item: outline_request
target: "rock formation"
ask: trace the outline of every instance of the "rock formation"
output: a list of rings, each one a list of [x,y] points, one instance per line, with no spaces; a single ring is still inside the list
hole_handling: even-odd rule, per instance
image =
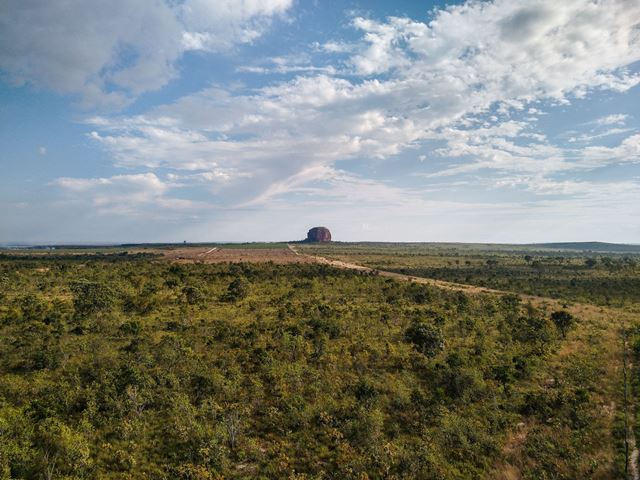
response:
[[[331,242],[331,234],[328,228],[324,227],[314,227],[309,230],[307,234],[306,242]]]

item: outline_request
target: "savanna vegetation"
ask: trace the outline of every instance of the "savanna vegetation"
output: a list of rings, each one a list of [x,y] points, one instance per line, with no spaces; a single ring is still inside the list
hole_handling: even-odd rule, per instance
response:
[[[572,249],[565,250],[527,246],[509,246],[434,244],[338,244],[300,246],[303,251],[340,260],[355,262],[370,267],[404,274],[527,294],[634,310],[640,314],[640,247],[624,246],[624,252],[607,251],[602,253]]]
[[[617,317],[609,310],[522,298],[513,294],[473,294],[315,264],[172,264],[152,255],[101,252],[93,255],[3,255],[0,259],[0,479],[152,479],[501,479],[620,479],[625,469],[625,420],[623,404],[622,331],[626,334],[630,357],[639,350],[631,317]]]

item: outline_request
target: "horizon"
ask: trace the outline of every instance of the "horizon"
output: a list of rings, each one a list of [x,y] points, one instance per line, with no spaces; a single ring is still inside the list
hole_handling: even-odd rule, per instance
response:
[[[202,243],[205,238],[227,238],[210,243],[280,242],[299,237],[299,224],[327,224],[336,237],[346,242],[531,244],[577,242],[594,237],[605,243],[640,244],[640,87],[640,3],[618,0],[559,2],[548,0],[428,1],[402,0],[395,2],[263,0],[249,2],[193,0],[116,0],[108,10],[97,0],[27,3],[9,0],[0,6],[0,161],[0,244],[43,244]]]
[[[0,248],[19,249],[23,247],[34,249],[44,248],[65,247],[91,248],[96,247],[160,246],[177,246],[184,245],[188,246],[213,245],[232,245],[275,244],[304,243],[305,239],[299,240],[286,240],[264,241],[260,240],[244,241],[216,241],[212,240],[198,241],[166,242],[72,242],[66,243],[44,242],[0,242]],[[518,247],[531,246],[587,245],[604,245],[611,246],[640,247],[640,243],[624,243],[606,242],[594,240],[588,241],[561,241],[516,243],[502,242],[497,243],[485,242],[435,241],[394,241],[362,240],[346,241],[333,239],[327,242],[310,242],[314,244],[407,244],[426,245],[430,244],[437,245],[476,245],[499,246],[514,246]]]

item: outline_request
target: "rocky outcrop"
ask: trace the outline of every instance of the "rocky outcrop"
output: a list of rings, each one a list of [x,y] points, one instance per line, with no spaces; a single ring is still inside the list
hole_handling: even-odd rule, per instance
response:
[[[328,228],[324,227],[314,227],[309,230],[307,234],[306,242],[331,242],[331,234]]]

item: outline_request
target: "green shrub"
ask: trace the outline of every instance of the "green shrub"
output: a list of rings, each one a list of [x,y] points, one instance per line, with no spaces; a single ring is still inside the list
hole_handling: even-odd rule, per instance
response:
[[[110,286],[103,283],[83,280],[72,282],[70,286],[73,295],[73,301],[76,314],[83,317],[91,315],[96,313],[110,310],[114,305],[116,301],[116,295],[114,291]]]
[[[430,357],[437,355],[440,351],[444,350],[445,345],[444,338],[440,329],[430,324],[418,320],[412,322],[405,333],[405,339],[413,344],[416,349],[425,356]]]

